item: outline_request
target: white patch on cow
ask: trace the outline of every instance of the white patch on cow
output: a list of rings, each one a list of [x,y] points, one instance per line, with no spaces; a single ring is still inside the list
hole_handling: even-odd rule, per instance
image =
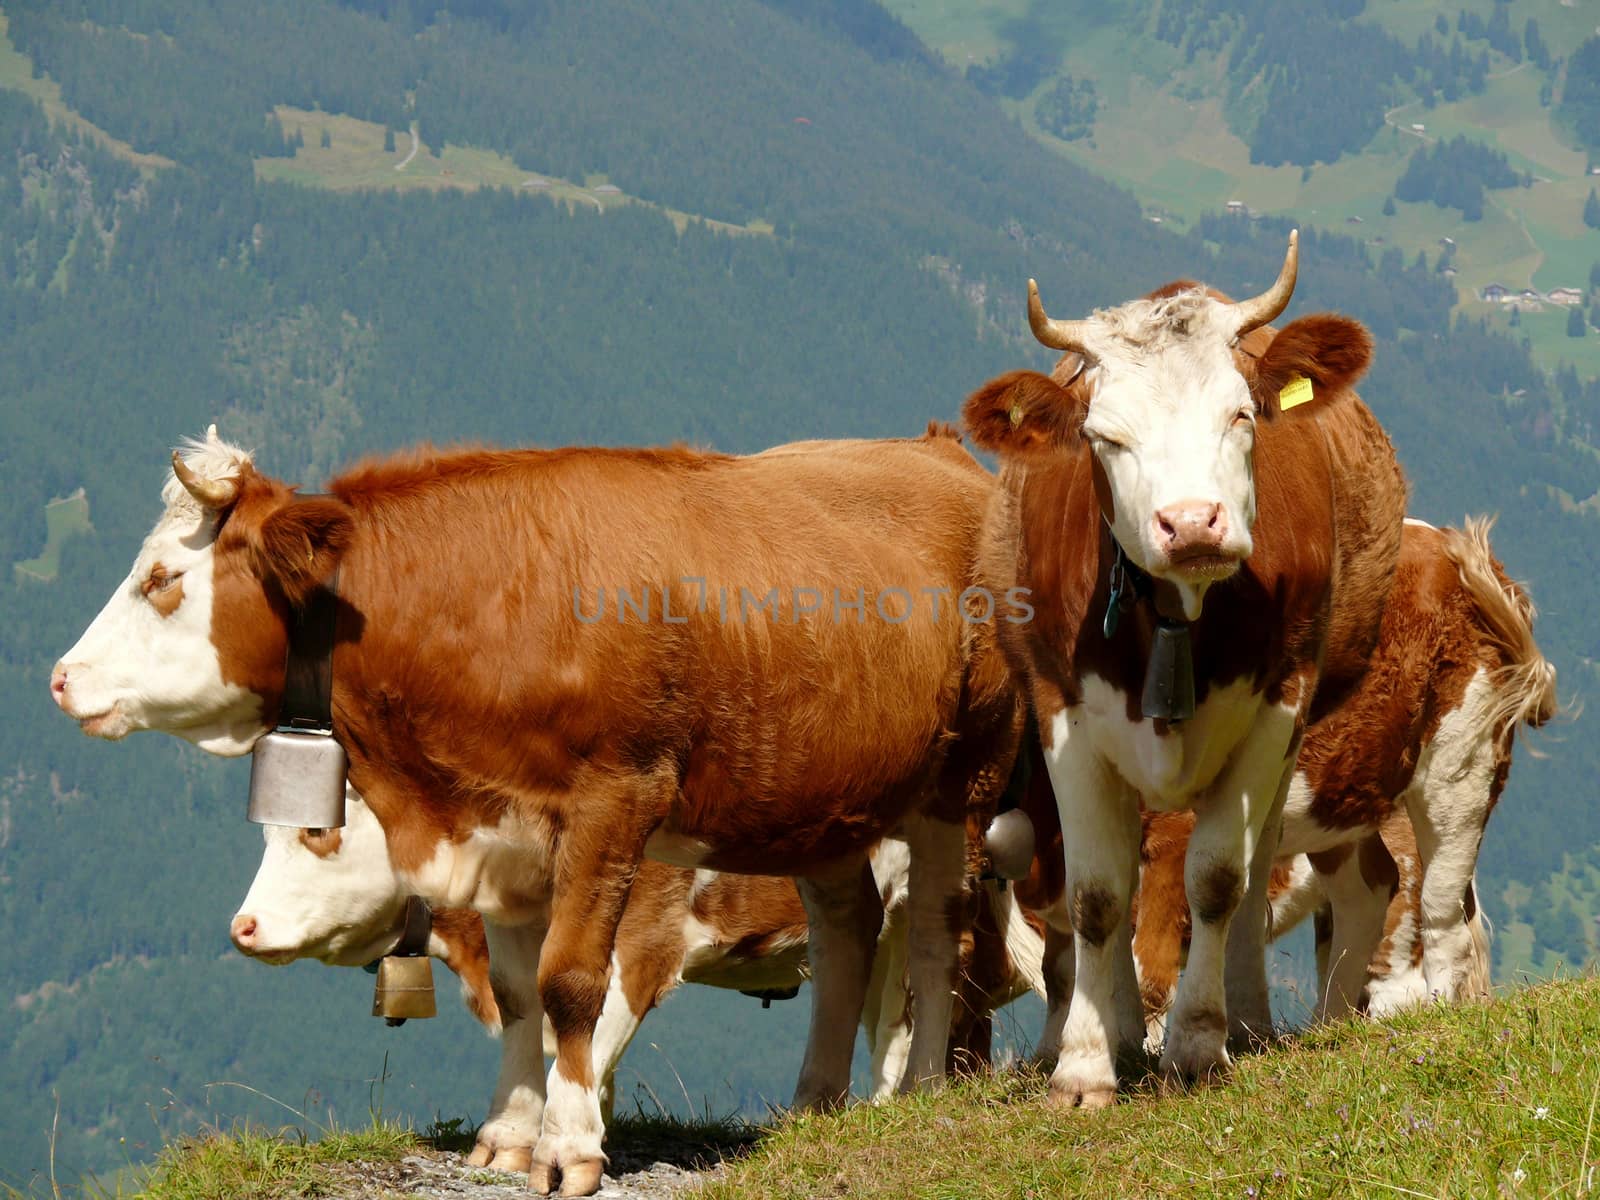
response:
[[[142,546],[130,572],[74,646],[60,660],[56,669],[66,677],[59,703],[91,735],[115,740],[140,729],[173,733],[215,754],[233,756],[248,753],[264,729],[259,696],[223,679],[218,649],[211,640],[215,515],[199,505],[171,475],[162,494],[167,507]],[[217,441],[188,444],[185,462],[205,479],[233,477],[250,458],[245,452]],[[182,600],[176,610],[163,618],[145,594],[144,586],[157,563],[182,582]]]
[[[1057,716],[1057,723],[1072,719],[1075,738],[1089,737],[1095,753],[1152,808],[1166,812],[1190,807],[1194,797],[1216,780],[1250,731],[1264,702],[1248,681],[1239,680],[1210,691],[1193,718],[1157,734],[1154,721],[1129,721],[1125,692],[1093,674],[1084,676],[1082,704]]]
[[[1407,525],[1436,531],[1436,527],[1425,521],[1414,517],[1405,517],[1403,523]]]
[[[1114,929],[1089,931],[1102,939],[1092,942],[1082,927],[1074,928],[1075,980],[1058,1040],[1055,1030],[1059,1016],[1052,1012],[1043,1044],[1060,1046],[1050,1088],[1063,1102],[1102,1107],[1114,1098],[1116,1077],[1113,1054],[1116,1044],[1139,1045],[1144,1037],[1139,991],[1117,987],[1119,981],[1137,976],[1131,963],[1124,967],[1115,960],[1132,949],[1127,935],[1129,902],[1137,873],[1140,836],[1138,798],[1103,753],[1103,742],[1096,736],[1102,723],[1086,704],[1062,710],[1052,720],[1044,754],[1063,829],[1072,831],[1065,841],[1065,908],[1075,915],[1078,896],[1096,897],[1101,919],[1114,922]]]
[[[1304,772],[1297,771],[1291,782],[1284,810],[1282,840],[1278,853],[1280,857],[1317,853],[1364,840],[1376,826],[1361,824],[1339,827],[1324,826],[1314,817],[1312,809],[1316,797]]]
[[[909,891],[910,863],[910,847],[903,838],[891,837],[882,839],[870,853],[871,868],[886,914],[904,905]]]
[[[1270,900],[1270,921],[1269,940],[1276,940],[1297,926],[1326,902],[1327,897],[1319,876],[1304,853],[1297,853],[1288,861],[1289,879],[1283,890]],[[1296,780],[1304,777],[1297,773]]]
[[[597,1090],[568,1079],[557,1062],[549,1073],[542,1131],[534,1156],[536,1163],[558,1163],[564,1167],[579,1161],[605,1158],[601,1147],[604,1129]]]
[[[1326,978],[1320,980],[1318,1019],[1336,1019],[1353,1010],[1367,985],[1369,968],[1378,950],[1391,897],[1387,886],[1372,887],[1362,876],[1359,851],[1348,855],[1333,872],[1322,877],[1329,898],[1332,918],[1331,937],[1327,952]]]
[[[1412,823],[1423,868],[1421,904],[1425,972],[1430,993],[1447,1000],[1463,999],[1475,959],[1472,932],[1465,918],[1463,900],[1474,873],[1497,762],[1492,714],[1498,703],[1490,673],[1481,666],[1470,680],[1459,706],[1440,721],[1436,734],[1421,752],[1411,786],[1404,798]]]
[[[698,868],[712,855],[713,847],[704,840],[658,828],[649,835],[643,851],[647,857],[675,866],[687,868]]]
[[[1368,1014],[1375,1018],[1383,1018],[1419,1005],[1428,999],[1427,982],[1416,952],[1421,934],[1417,921],[1417,913],[1410,903],[1405,903],[1389,941],[1387,954],[1377,966],[1368,984]]]
[[[1085,373],[1092,397],[1083,431],[1107,477],[1113,501],[1112,531],[1128,556],[1144,570],[1177,586],[1188,619],[1197,619],[1209,583],[1232,574],[1251,553],[1256,504],[1253,464],[1255,409],[1248,387],[1233,361],[1232,342],[1237,318],[1231,307],[1212,300],[1199,289],[1158,300],[1137,300],[1093,316],[1089,346],[1096,364]],[[1195,504],[1218,507],[1223,525],[1215,552],[1188,564],[1172,559],[1160,536],[1159,513]]]
[[[476,1138],[483,1166],[499,1160],[502,1166],[526,1170],[527,1157],[540,1135],[545,1105],[545,1078],[543,1052],[544,1019],[538,985],[538,966],[545,928],[538,924],[510,928],[485,921],[484,929],[490,956],[492,984],[502,1011],[503,1027],[500,1069],[489,1112]]]
[[[1265,978],[1261,942],[1265,935],[1266,913],[1264,905],[1257,911],[1261,921],[1250,947],[1253,961],[1244,962],[1235,951],[1233,973],[1227,973],[1229,929],[1237,905],[1206,916],[1204,908],[1218,873],[1232,874],[1240,886],[1239,901],[1250,881],[1255,851],[1277,808],[1294,753],[1298,706],[1293,704],[1269,705],[1262,701],[1250,729],[1203,795],[1195,796],[1196,822],[1185,859],[1185,887],[1191,904],[1192,928],[1189,953],[1171,1013],[1161,1066],[1193,1078],[1231,1065],[1225,1047],[1228,1019],[1234,1013],[1265,1006]],[[1269,1018],[1270,1013],[1260,1013],[1254,1019]]]
[[[428,861],[413,869],[396,871],[403,886],[438,906],[476,909],[486,919],[509,927],[547,919],[550,893],[553,829],[544,818],[506,814],[496,825],[476,827],[459,843],[441,838]]]
[[[911,1049],[912,1031],[908,1007],[909,913],[901,902],[886,910],[861,1019],[866,1031],[871,1063],[871,1098],[875,1103],[887,1100],[896,1092],[904,1079]],[[875,851],[873,867],[881,891],[886,884],[879,872],[883,864]],[[900,897],[904,895],[903,879],[900,886]]]
[[[265,852],[248,893],[234,919],[254,918],[253,942],[245,952],[270,963],[280,963],[312,957],[330,965],[354,966],[368,964],[391,950],[402,933],[407,892],[392,869],[382,826],[354,787],[346,785],[346,824],[339,832],[339,849],[321,857],[302,842],[299,828],[264,825]]]

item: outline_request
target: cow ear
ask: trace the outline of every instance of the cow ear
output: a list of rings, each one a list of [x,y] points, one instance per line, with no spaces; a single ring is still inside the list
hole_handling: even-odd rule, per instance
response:
[[[329,496],[294,501],[276,509],[262,524],[252,548],[258,577],[276,584],[291,605],[299,605],[332,574],[355,529],[353,513],[345,504]]]
[[[1269,418],[1285,410],[1325,402],[1347,392],[1367,369],[1372,358],[1373,342],[1366,328],[1353,319],[1333,314],[1317,314],[1297,319],[1276,334],[1258,361],[1254,387],[1259,410]]]
[[[1075,445],[1084,415],[1077,391],[1062,387],[1049,377],[1033,371],[1014,371],[991,380],[969,396],[962,410],[965,428],[979,447],[1007,456],[1022,457],[1034,456]]]

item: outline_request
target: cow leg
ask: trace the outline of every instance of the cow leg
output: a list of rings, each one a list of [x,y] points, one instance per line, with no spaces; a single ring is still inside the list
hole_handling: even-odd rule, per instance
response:
[[[634,978],[637,972],[634,964],[622,961],[620,945],[612,960],[612,972],[606,996],[594,1034],[593,1049],[594,1068],[600,1084],[600,1104],[605,1125],[610,1128],[614,1107],[614,1073],[623,1055],[648,1012],[678,981],[676,972],[663,957],[654,978]]]
[[[574,830],[559,846],[556,876],[562,883],[552,903],[550,930],[539,965],[539,991],[557,1038],[557,1055],[549,1075],[543,1129],[530,1170],[530,1188],[547,1196],[559,1183],[562,1196],[589,1195],[599,1189],[606,1160],[601,1147],[604,1132],[594,1051],[596,1030],[608,994],[616,932],[641,856],[643,836],[631,840],[608,829],[604,838],[579,838]]]
[[[516,927],[501,926],[485,921],[484,928],[490,956],[490,980],[502,1022],[500,1073],[488,1115],[478,1132],[468,1164],[524,1173],[530,1169],[534,1146],[539,1139],[546,1098],[543,1050],[543,1010],[538,987],[538,968],[545,929],[542,923]]]
[[[965,921],[966,830],[964,821],[947,821],[917,815],[906,822],[906,839],[910,848],[910,875],[908,895],[910,949],[909,970],[915,1017],[907,1069],[901,1083],[902,1093],[944,1076],[958,970],[960,925]]]
[[[1249,865],[1247,890],[1229,926],[1225,983],[1230,1042],[1243,1050],[1271,1039],[1273,1033],[1266,965],[1266,945],[1272,922],[1269,889],[1271,872],[1282,838],[1283,812],[1300,743],[1296,738],[1291,750],[1272,806],[1255,837]]]
[[[1046,990],[1047,1013],[1035,1056],[1038,1064],[1053,1066],[1060,1055],[1068,1012],[1074,991],[1076,959],[1074,936],[1070,929],[1065,931],[1046,923],[1043,968]]]
[[[1430,781],[1423,798],[1407,797],[1422,869],[1421,906],[1424,975],[1430,996],[1452,1002],[1467,998],[1481,998],[1488,993],[1481,980],[1487,978],[1474,937],[1474,925],[1481,925],[1473,881],[1492,784],[1492,766],[1488,778],[1469,767],[1458,778],[1435,785]],[[1434,764],[1429,773],[1440,772],[1444,764]]]
[[[872,1100],[881,1101],[893,1096],[905,1074],[911,1043],[910,1009],[906,975],[908,960],[908,915],[901,904],[887,912],[874,957],[863,1017],[872,1063]]]
[[[1318,1020],[1334,1020],[1356,1009],[1367,983],[1370,962],[1381,939],[1391,891],[1382,881],[1376,883],[1367,878],[1355,847],[1346,846],[1326,853],[1311,856],[1330,901],[1331,923],[1325,970],[1319,976]]]
[[[1065,838],[1065,897],[1074,931],[1075,978],[1049,1094],[1050,1103],[1069,1107],[1102,1108],[1114,1103],[1117,1083],[1113,1046],[1128,1029],[1143,1030],[1138,990],[1125,985],[1132,976],[1131,939],[1127,934],[1132,891],[1138,868],[1141,830],[1137,799],[1072,732],[1068,709],[1054,720],[1044,752]]]
[[[1161,1064],[1163,1072],[1182,1078],[1203,1079],[1226,1074],[1231,1065],[1226,1046],[1229,1024],[1227,1003],[1236,994],[1245,1018],[1259,1020],[1265,1000],[1264,948],[1255,950],[1256,960],[1243,962],[1237,993],[1227,991],[1225,966],[1231,921],[1245,898],[1251,868],[1281,806],[1285,774],[1294,761],[1296,713],[1287,707],[1273,706],[1262,712],[1220,779],[1196,810],[1197,818],[1185,861],[1185,884],[1191,912],[1191,946],[1167,1029]],[[1265,903],[1252,907],[1250,919],[1259,923],[1234,950],[1239,955],[1253,942],[1259,948],[1266,934]],[[1265,852],[1269,866],[1276,841]]]
[[[792,1105],[798,1110],[822,1110],[840,1105],[848,1097],[855,1032],[861,1020],[875,947],[882,921],[882,903],[870,871],[864,860],[839,874],[795,880],[809,922],[808,955],[814,986],[810,1028],[805,1056]]]

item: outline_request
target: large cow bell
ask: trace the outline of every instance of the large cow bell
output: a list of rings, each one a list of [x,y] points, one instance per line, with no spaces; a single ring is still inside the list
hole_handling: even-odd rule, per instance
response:
[[[1004,880],[1020,880],[1028,877],[1035,848],[1035,832],[1031,819],[1021,809],[1012,809],[996,815],[987,828],[983,841],[993,874]]]
[[[436,1013],[430,958],[425,956],[407,957],[389,955],[379,962],[371,1015],[385,1017],[391,1025],[396,1025],[407,1019],[435,1017]]]
[[[1147,667],[1141,702],[1142,715],[1146,718],[1178,722],[1190,719],[1195,715],[1195,684],[1190,629],[1187,623],[1162,618],[1158,621]]]
[[[250,821],[261,824],[320,829],[338,828],[345,825],[345,791],[347,760],[344,749],[328,731],[278,730],[262,736],[254,746],[247,817]]]

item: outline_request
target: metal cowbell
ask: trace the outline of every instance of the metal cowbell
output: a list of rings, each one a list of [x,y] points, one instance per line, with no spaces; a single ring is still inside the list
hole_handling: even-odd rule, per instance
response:
[[[436,1009],[430,958],[425,956],[405,957],[389,955],[379,962],[371,1015],[387,1018],[393,1023],[412,1018],[430,1018],[436,1016]]]
[[[327,731],[277,730],[259,738],[253,750],[247,818],[254,823],[316,829],[344,827],[347,759],[344,749]]]

